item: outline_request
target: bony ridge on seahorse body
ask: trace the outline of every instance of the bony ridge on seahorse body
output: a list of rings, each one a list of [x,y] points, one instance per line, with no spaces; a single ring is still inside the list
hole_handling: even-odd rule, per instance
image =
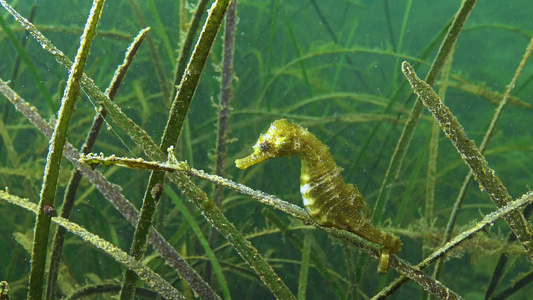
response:
[[[402,243],[399,238],[374,226],[370,222],[370,208],[355,185],[345,183],[341,174],[342,168],[337,166],[327,146],[322,143],[311,133],[303,127],[289,122],[284,118],[273,122],[267,132],[262,134],[254,146],[252,154],[244,158],[235,160],[237,168],[244,169],[274,157],[290,157],[294,155],[299,155],[301,159],[301,169],[300,188],[304,205],[311,218],[320,225],[328,227],[334,227],[352,232],[370,241],[383,246],[378,272],[385,273],[388,267],[388,257],[389,253],[395,254],[401,250]]]

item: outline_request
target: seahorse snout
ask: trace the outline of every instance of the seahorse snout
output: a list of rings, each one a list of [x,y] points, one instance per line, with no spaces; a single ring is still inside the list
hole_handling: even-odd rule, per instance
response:
[[[234,160],[236,165],[239,169],[245,169],[249,167],[262,162],[268,159],[275,157],[276,156],[269,152],[271,151],[263,151],[264,149],[265,148],[257,145],[254,146],[254,152],[250,155],[241,159]]]

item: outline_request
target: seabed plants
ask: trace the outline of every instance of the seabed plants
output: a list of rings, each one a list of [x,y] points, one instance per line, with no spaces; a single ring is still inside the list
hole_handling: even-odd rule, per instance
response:
[[[181,299],[342,299],[438,297],[445,299],[480,299],[527,298],[531,294],[533,243],[531,182],[533,161],[531,102],[533,70],[527,63],[533,49],[529,1],[514,1],[502,8],[497,3],[412,1],[308,1],[114,1],[36,1],[32,3],[0,0],[4,9],[0,19],[0,90],[5,98],[0,104],[0,216],[0,299],[154,298]],[[301,206],[298,160],[276,159],[241,172],[234,165],[235,159],[247,156],[258,135],[274,120],[286,118],[307,128],[328,146],[346,182],[355,184],[372,209],[371,224],[402,239],[402,251],[385,255],[381,246],[344,230],[318,225]]]

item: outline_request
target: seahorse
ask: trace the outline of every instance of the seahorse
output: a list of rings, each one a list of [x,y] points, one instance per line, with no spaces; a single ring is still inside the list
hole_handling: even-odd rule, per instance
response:
[[[273,122],[267,131],[261,135],[253,148],[253,153],[246,157],[235,161],[237,167],[243,169],[275,157],[290,157],[294,155],[299,155],[301,159],[300,191],[305,209],[313,220],[321,226],[334,227],[348,231],[382,246],[382,253],[378,269],[379,273],[385,273],[388,267],[389,252],[395,254],[401,250],[402,243],[398,237],[391,233],[375,227],[370,221],[371,209],[355,185],[346,183],[342,176],[342,168],[336,164],[327,146],[306,129],[299,125],[288,122],[285,118]]]

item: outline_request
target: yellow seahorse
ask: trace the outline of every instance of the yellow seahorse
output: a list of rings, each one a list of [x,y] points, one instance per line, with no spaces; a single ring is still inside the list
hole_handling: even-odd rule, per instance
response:
[[[290,157],[294,155],[299,155],[301,159],[301,166],[300,189],[305,208],[313,220],[323,226],[334,227],[352,232],[370,241],[383,246],[382,254],[378,271],[382,273],[386,272],[388,265],[388,252],[395,254],[401,250],[402,243],[399,238],[390,232],[386,232],[370,224],[370,208],[355,185],[345,183],[341,175],[342,169],[335,162],[327,147],[310,132],[299,125],[291,123],[284,119],[273,122],[267,132],[261,135],[253,148],[253,153],[246,157],[235,161],[237,168],[244,169],[274,157]]]

